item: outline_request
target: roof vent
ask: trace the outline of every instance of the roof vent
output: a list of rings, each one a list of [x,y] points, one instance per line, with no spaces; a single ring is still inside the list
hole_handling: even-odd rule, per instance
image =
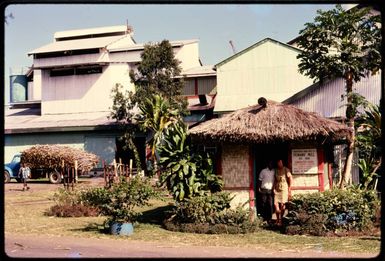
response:
[[[258,100],[258,104],[262,106],[262,107],[266,107],[267,106],[267,102],[266,98],[262,97],[261,96]]]

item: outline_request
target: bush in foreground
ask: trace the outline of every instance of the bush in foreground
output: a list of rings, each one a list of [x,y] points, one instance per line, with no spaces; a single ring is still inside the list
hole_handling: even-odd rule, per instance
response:
[[[288,204],[288,214],[284,221],[285,228],[285,232],[289,234],[299,234],[324,235],[327,233],[337,233],[351,231],[360,231],[369,230],[373,227],[380,204],[375,191],[366,191],[355,188],[349,188],[345,190],[338,189],[327,191],[308,194],[296,195],[293,198]]]
[[[232,198],[228,192],[220,192],[216,193],[211,193],[201,196],[197,196],[179,203],[170,214],[170,218],[164,221],[163,225],[167,229],[173,231],[210,234],[228,234],[251,233],[256,231],[259,226],[259,220],[252,221],[252,217],[249,211],[240,206],[234,209],[230,208],[230,203]]]

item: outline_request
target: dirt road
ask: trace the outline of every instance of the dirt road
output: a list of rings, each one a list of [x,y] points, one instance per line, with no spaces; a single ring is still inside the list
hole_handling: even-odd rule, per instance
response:
[[[300,258],[346,258],[350,257],[357,258],[368,258],[375,256],[368,254],[344,254],[332,252],[314,251],[301,252],[294,250],[276,251],[268,250],[258,247],[248,248],[216,247],[191,246],[182,244],[176,245],[171,245],[166,242],[161,244],[157,243],[118,239],[93,239],[69,237],[42,236],[30,235],[9,234],[5,233],[5,253],[10,257],[24,257],[47,258],[59,257],[72,258],[98,258],[115,257],[138,258],[161,258],[184,257],[192,257],[199,258],[203,257],[214,258],[244,258],[248,257],[257,258],[280,258],[285,257]]]

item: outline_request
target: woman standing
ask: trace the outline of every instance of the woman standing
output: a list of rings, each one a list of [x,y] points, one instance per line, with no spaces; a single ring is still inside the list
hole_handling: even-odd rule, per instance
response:
[[[284,214],[285,208],[285,204],[291,197],[291,192],[292,176],[290,170],[283,165],[283,162],[280,158],[277,162],[277,167],[275,171],[273,190],[274,194],[274,204],[276,215],[277,220],[277,225],[280,226],[282,225],[282,219]]]

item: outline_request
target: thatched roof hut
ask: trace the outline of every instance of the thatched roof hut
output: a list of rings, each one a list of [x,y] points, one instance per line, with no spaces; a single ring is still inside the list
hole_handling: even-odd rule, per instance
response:
[[[334,142],[343,142],[351,139],[351,130],[345,125],[329,119],[322,117],[317,114],[304,111],[294,106],[271,101],[267,101],[263,98],[260,98],[260,104],[235,111],[221,118],[211,120],[203,123],[191,129],[190,132],[191,136],[196,138],[233,142],[262,143],[273,143],[285,141],[319,141],[323,142],[327,140]]]

